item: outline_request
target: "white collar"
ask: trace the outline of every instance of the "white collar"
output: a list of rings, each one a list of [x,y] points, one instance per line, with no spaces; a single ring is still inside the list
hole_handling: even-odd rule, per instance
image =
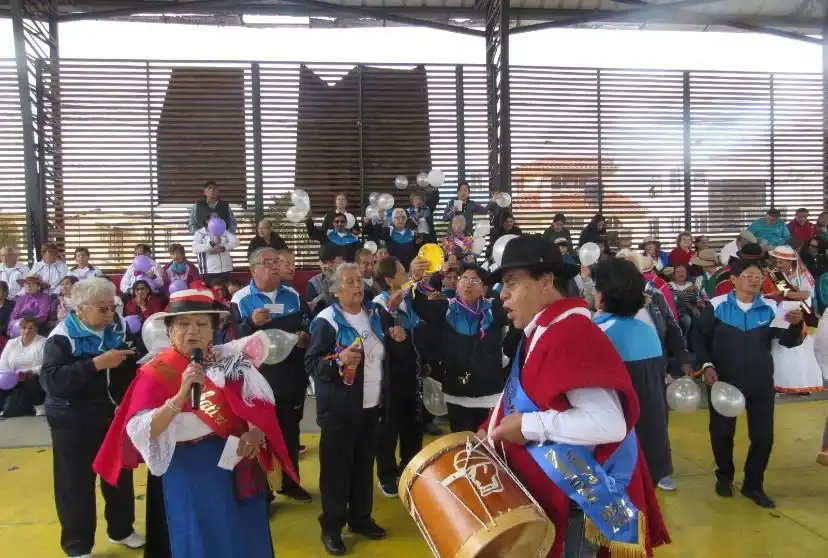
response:
[[[538,312],[524,329],[524,333],[527,338],[531,336],[534,332],[537,327],[537,322],[539,318],[546,308],[545,308]]]

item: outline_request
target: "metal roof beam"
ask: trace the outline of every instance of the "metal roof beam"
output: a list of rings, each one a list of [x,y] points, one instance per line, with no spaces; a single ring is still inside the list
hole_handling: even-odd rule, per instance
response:
[[[248,2],[244,0],[194,0],[184,2],[170,2],[136,3],[118,8],[106,10],[91,10],[65,14],[58,16],[58,22],[66,22],[86,20],[100,20],[124,17],[140,14],[158,14],[193,13],[205,10],[212,12],[223,9],[233,9],[235,13],[241,13],[247,6]]]
[[[384,20],[404,24],[469,35],[484,38],[486,33],[482,30],[474,29],[429,20],[425,20],[402,15],[390,10],[377,8],[366,8],[358,6],[348,6],[333,4],[320,0],[287,0],[293,4],[311,7],[314,13],[318,10],[329,9],[333,8],[340,12],[350,13],[379,20]]]
[[[812,37],[799,33],[775,29],[767,27],[759,26],[728,18],[706,14],[697,14],[693,12],[688,12],[692,15],[697,15],[703,21],[715,25],[721,25],[745,31],[759,33],[821,45],[823,41],[818,38]],[[637,9],[648,9],[657,6],[646,0],[614,0],[615,2],[627,5],[640,7]],[[686,13],[681,8],[685,6],[676,6],[679,12]]]

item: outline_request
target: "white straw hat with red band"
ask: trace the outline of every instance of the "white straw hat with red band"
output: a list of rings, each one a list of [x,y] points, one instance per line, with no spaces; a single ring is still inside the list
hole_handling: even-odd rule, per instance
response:
[[[221,317],[225,317],[229,315],[228,311],[216,307],[217,302],[214,293],[210,290],[206,288],[195,288],[178,291],[171,294],[169,303],[165,312],[160,312],[153,315],[148,319],[155,320],[163,320],[168,317],[197,314],[216,314]]]

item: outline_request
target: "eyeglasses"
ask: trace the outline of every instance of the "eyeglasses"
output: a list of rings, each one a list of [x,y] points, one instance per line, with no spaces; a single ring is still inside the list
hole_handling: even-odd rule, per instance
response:
[[[112,313],[116,312],[117,307],[114,304],[110,305],[101,305],[87,306],[96,310],[101,314]]]
[[[268,267],[276,267],[279,262],[279,258],[275,259],[262,260],[259,264],[260,265]]]
[[[760,281],[764,278],[762,274],[743,274],[739,276],[739,277],[745,280],[750,281]]]
[[[484,282],[481,279],[472,277],[465,276],[462,276],[457,280],[460,281],[466,282],[472,285],[480,285]]]

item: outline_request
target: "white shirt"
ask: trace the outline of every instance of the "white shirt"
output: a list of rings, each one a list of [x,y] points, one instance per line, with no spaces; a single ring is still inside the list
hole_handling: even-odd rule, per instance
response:
[[[213,246],[209,243],[214,240],[205,227],[200,229],[194,234],[192,246],[193,250],[198,256],[198,265],[202,274],[215,274],[233,272],[233,264],[230,252],[240,245],[237,236],[227,230],[219,239],[219,243]],[[217,251],[223,246],[224,251]]]
[[[80,280],[84,280],[91,277],[102,277],[103,275],[102,271],[97,268],[88,267],[84,268],[76,268],[70,271],[69,275],[76,277]]]
[[[342,314],[350,325],[357,331],[362,342],[364,366],[363,377],[363,408],[373,408],[379,404],[381,394],[382,368],[385,348],[373,331],[367,314],[364,310],[357,314],[349,314],[343,310]]]
[[[18,262],[14,267],[9,268],[4,264],[0,264],[0,280],[1,280],[7,283],[9,289],[8,298],[12,300],[21,294],[23,287],[17,282],[21,279],[29,275],[30,271],[28,267]]]
[[[50,285],[50,292],[53,294],[60,294],[60,284],[63,279],[68,273],[68,268],[64,262],[58,260],[51,264],[47,264],[41,260],[32,267],[31,273],[37,275],[45,282]]]
[[[734,240],[729,243],[725,245],[722,249],[720,253],[720,260],[723,265],[729,265],[730,259],[737,256],[739,250],[737,246],[737,242],[738,241]]]
[[[130,264],[122,276],[120,284],[120,289],[123,294],[131,293],[133,286],[138,277],[136,278],[134,264]],[[155,293],[164,286],[163,275],[163,269],[160,265],[153,261],[152,270],[154,278],[146,277],[149,279],[150,287]]]
[[[540,443],[547,441],[587,446],[593,446],[622,441],[626,435],[626,423],[621,403],[617,391],[601,388],[582,388],[568,391],[565,394],[572,408],[565,411],[550,410],[532,413],[524,413],[522,417],[521,430],[524,437],[530,441]],[[537,327],[537,321],[542,312],[536,315],[524,331],[529,338]],[[532,350],[540,337],[547,333],[545,329],[536,333],[532,340],[526,362],[531,358]]]
[[[34,339],[28,346],[24,346],[21,337],[17,337],[9,340],[0,356],[0,371],[31,371],[39,374],[43,359],[43,352],[46,341],[45,337],[37,335]]]

